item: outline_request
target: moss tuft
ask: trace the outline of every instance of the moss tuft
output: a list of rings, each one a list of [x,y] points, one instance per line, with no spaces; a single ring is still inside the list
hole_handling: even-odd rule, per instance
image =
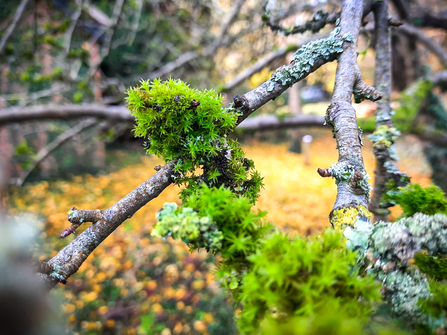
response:
[[[149,81],[141,81],[141,86],[129,89],[127,100],[129,109],[136,119],[135,136],[148,138],[145,146],[148,152],[156,155],[168,162],[176,159],[175,174],[176,183],[186,185],[186,189],[182,193],[183,200],[197,190],[198,184],[204,183],[210,186],[219,186],[223,185],[232,189],[236,194],[245,194],[254,203],[262,185],[262,178],[254,169],[253,161],[246,158],[238,142],[227,139],[227,134],[231,132],[236,125],[238,114],[232,109],[226,109],[222,108],[223,97],[210,90],[199,91],[191,88],[184,82],[171,79],[163,82],[159,80]],[[203,168],[203,174],[199,175],[194,174],[197,168]]]

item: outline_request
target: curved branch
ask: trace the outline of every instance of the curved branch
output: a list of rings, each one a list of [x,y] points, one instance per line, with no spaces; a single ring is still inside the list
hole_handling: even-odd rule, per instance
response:
[[[437,57],[444,67],[447,67],[447,54],[446,50],[432,39],[427,36],[419,29],[415,27],[408,24],[404,24],[398,29],[407,35],[411,37],[415,38],[420,42],[431,52]]]

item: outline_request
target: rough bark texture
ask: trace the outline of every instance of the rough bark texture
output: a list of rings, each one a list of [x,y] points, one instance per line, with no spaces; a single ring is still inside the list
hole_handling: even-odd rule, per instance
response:
[[[301,115],[288,116],[280,119],[275,115],[265,115],[249,118],[243,121],[238,127],[238,129],[247,130],[257,130],[255,131],[264,130],[272,130],[289,128],[312,127],[324,127],[324,117],[318,115],[300,114]]]
[[[333,97],[326,114],[326,120],[333,128],[334,136],[336,140],[339,153],[339,161],[331,169],[336,172],[337,167],[341,169],[342,174],[347,169],[351,170],[352,179],[358,179],[360,175],[366,179],[367,175],[364,167],[361,149],[362,144],[357,124],[356,116],[356,112],[351,103],[354,86],[358,77],[357,68],[357,39],[359,32],[362,16],[363,1],[350,0],[346,0],[343,4],[341,15],[341,30],[340,35],[349,34],[355,39],[355,43],[345,43],[343,52],[340,56],[337,68]],[[341,180],[336,177],[337,187],[337,197],[331,215],[331,220],[335,211],[351,207],[368,206],[369,189],[351,189],[350,182]],[[335,177],[335,173],[330,174]]]
[[[391,92],[392,88],[391,67],[391,39],[390,28],[388,24],[388,0],[376,3],[374,10],[375,23],[376,47],[375,87],[379,89],[383,96],[382,100],[377,103],[376,118],[376,131],[372,137],[374,144],[374,152],[376,160],[374,192],[369,208],[374,214],[374,221],[387,221],[389,212],[387,209],[390,204],[383,203],[381,199],[386,190],[386,183],[391,179],[399,181],[404,174],[400,172],[397,163],[397,158],[394,152],[394,145],[395,137],[399,134],[393,125],[391,111]]]
[[[76,272],[85,260],[101,242],[126,220],[131,217],[142,207],[147,203],[158,196],[165,188],[171,184],[173,180],[172,176],[175,163],[174,160],[161,168],[158,172],[112,206],[105,210],[78,210],[73,208],[69,211],[68,216],[69,220],[75,225],[79,225],[83,222],[92,222],[94,223],[47,263],[53,268],[53,272],[49,274],[38,273],[39,277],[47,286],[50,289],[59,282],[66,282],[67,278]]]

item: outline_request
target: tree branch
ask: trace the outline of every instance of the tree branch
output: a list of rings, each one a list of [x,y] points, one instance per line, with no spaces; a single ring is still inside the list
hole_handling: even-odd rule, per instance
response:
[[[411,37],[415,38],[420,42],[431,52],[438,57],[439,61],[441,62],[444,67],[447,67],[447,52],[443,47],[427,36],[419,29],[415,27],[408,24],[404,24],[398,29],[407,35]]]
[[[22,0],[14,16],[13,20],[8,28],[0,41],[0,55],[2,55],[5,49],[7,43],[12,34],[16,28],[24,13],[26,8],[30,1],[31,0]]]
[[[375,69],[375,85],[382,93],[383,99],[377,103],[376,116],[376,132],[369,137],[374,143],[373,147],[376,160],[374,191],[369,209],[374,213],[374,221],[387,221],[389,212],[388,208],[391,204],[383,203],[381,199],[386,190],[386,183],[390,180],[397,180],[399,184],[402,176],[403,178],[407,174],[400,172],[397,163],[397,157],[394,151],[394,143],[399,133],[393,124],[392,118],[391,97],[392,86],[391,63],[391,33],[388,23],[388,0],[376,3],[374,9],[376,44],[375,48],[376,52]]]
[[[69,26],[65,34],[65,38],[64,47],[65,56],[67,56],[71,47],[71,43],[74,30],[81,15],[82,11],[82,4],[83,0],[76,0],[76,4],[77,8],[76,10],[71,17],[71,21]]]
[[[335,24],[338,18],[340,18],[340,13],[328,13],[320,10],[315,13],[312,19],[307,21],[303,24],[289,28],[285,28],[278,24],[271,21],[269,17],[266,17],[265,21],[266,25],[270,27],[272,31],[281,33],[286,36],[294,34],[300,34],[310,30],[313,33],[317,33],[328,24]]]
[[[72,275],[77,272],[79,268],[96,247],[127,219],[131,217],[142,207],[147,203],[158,196],[163,190],[173,182],[172,178],[174,167],[176,162],[172,161],[164,166],[155,174],[139,186],[108,209],[100,211],[79,210],[72,208],[68,213],[68,220],[74,225],[78,225],[87,220],[94,223],[63,249],[47,263],[51,266],[53,270],[50,274],[38,273],[39,279],[50,289],[60,282],[64,283]]]
[[[39,151],[33,161],[30,167],[22,171],[19,177],[16,182],[16,186],[21,186],[25,181],[31,172],[50,154],[56,149],[60,147],[70,139],[78,134],[83,131],[97,124],[97,120],[86,120],[88,121],[81,122],[74,127],[69,129],[60,135],[54,140],[46,146]]]
[[[331,221],[334,225],[334,212],[343,209],[353,208],[358,210],[359,206],[368,207],[369,197],[369,190],[368,177],[364,167],[361,149],[362,144],[359,131],[357,126],[356,113],[351,103],[354,85],[358,81],[357,48],[358,43],[345,43],[343,52],[339,57],[332,100],[326,114],[326,122],[332,126],[339,153],[339,161],[328,169],[329,175],[336,177],[337,189],[337,197],[332,211],[330,215]],[[344,0],[341,14],[340,35],[349,34],[357,42],[362,16],[362,9],[363,1]]]
[[[86,117],[94,117],[98,119],[114,120],[124,122],[132,122],[136,121],[125,106],[108,106],[91,104],[83,105],[70,104],[68,105],[44,105],[32,107],[20,108],[14,107],[0,110],[0,125],[5,125],[10,123],[31,121],[36,120],[61,119],[65,120]]]
[[[76,272],[91,252],[123,222],[149,201],[157,196],[168,186],[172,183],[173,179],[172,175],[176,162],[172,161],[163,167],[152,177],[107,210],[99,211],[101,215],[99,219],[91,219],[92,212],[80,212],[75,209],[69,210],[69,220],[73,225],[61,235],[66,236],[75,231],[84,220],[96,221],[91,226],[48,262],[55,271],[49,275],[38,274],[41,279],[48,284],[50,289],[58,282],[66,282],[67,278]],[[289,66],[282,67],[273,75],[271,79],[254,90],[241,97],[237,96],[234,99],[233,108],[240,111],[241,115],[236,123],[239,124],[258,108],[267,102],[281,95],[287,88],[305,77],[329,61],[334,60],[341,51],[335,46],[343,44],[343,39],[332,35],[330,38],[312,42],[302,48]],[[299,73],[299,76],[284,82],[279,78],[286,73]],[[98,108],[95,113],[106,118],[105,111]],[[53,115],[64,115],[56,108],[52,110]],[[123,117],[123,110],[119,108],[118,116]],[[322,45],[327,47],[322,49],[314,48]],[[354,77],[352,78],[351,92],[354,84]],[[126,110],[126,117],[131,117]],[[72,115],[77,113],[72,109]],[[309,54],[315,58],[308,58]],[[83,113],[89,110],[86,108]]]
[[[246,0],[237,0],[234,5],[230,13],[227,18],[221,25],[220,30],[217,36],[213,42],[205,49],[204,55],[210,55],[215,53],[215,52],[219,47],[222,43],[224,37],[227,33],[228,29],[229,29],[236,19],[245,1]]]
[[[324,117],[318,115],[302,114],[297,115],[288,116],[281,118],[275,115],[265,115],[249,118],[244,120],[238,127],[238,129],[245,130],[257,131],[268,130],[273,130],[289,128],[314,127],[325,127],[324,122]]]

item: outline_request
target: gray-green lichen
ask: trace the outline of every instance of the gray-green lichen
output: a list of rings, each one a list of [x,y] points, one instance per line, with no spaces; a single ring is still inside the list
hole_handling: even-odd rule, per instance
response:
[[[177,205],[174,203],[165,203],[163,209],[158,212],[156,216],[158,221],[152,231],[152,236],[163,237],[172,237],[175,239],[179,239],[188,244],[192,244],[194,248],[207,248],[220,249],[222,245],[223,234],[211,220],[208,216],[201,217],[193,209],[186,207],[181,208],[181,212],[177,212]]]
[[[398,129],[394,127],[390,127],[386,125],[381,125],[375,130],[373,134],[368,135],[368,138],[373,142],[373,146],[377,149],[382,149],[383,150],[391,147],[392,145],[401,134]]]
[[[345,34],[341,37],[337,36],[340,32],[341,28],[338,27],[333,30],[328,38],[320,39],[309,43],[297,50],[293,56],[292,65],[282,68],[275,72],[270,80],[268,91],[272,91],[274,87],[275,83],[279,82],[283,85],[291,86],[309,74],[310,70],[317,60],[322,59],[320,60],[328,61],[333,57],[343,52],[343,42],[354,42],[354,37],[350,34]]]
[[[447,215],[437,214],[432,216],[418,213],[411,217],[402,219],[393,223],[385,222],[380,222],[374,225],[365,218],[358,219],[354,226],[345,227],[344,234],[347,239],[347,245],[354,250],[358,250],[357,261],[368,273],[373,274],[383,283],[383,292],[385,300],[392,306],[395,315],[409,319],[414,323],[419,322],[428,322],[430,316],[422,311],[419,302],[430,297],[430,291],[426,276],[413,266],[410,261],[414,258],[415,253],[425,249],[429,255],[447,254]]]
[[[379,277],[383,277],[385,289],[384,295],[386,300],[393,306],[393,311],[395,315],[410,318],[414,322],[423,322],[427,317],[422,310],[418,302],[429,298],[431,295],[428,282],[426,276],[415,268],[407,272],[395,271]]]
[[[352,175],[355,171],[355,166],[350,164],[346,162],[339,162],[332,164],[328,169],[328,171],[333,178],[334,178],[337,185],[341,182],[347,182],[351,180]]]
[[[342,182],[348,183],[348,188],[354,193],[358,193],[357,190],[359,189],[369,198],[371,187],[369,183],[370,176],[364,171],[360,174],[360,178],[358,180],[355,175],[356,169],[356,165],[345,161],[332,164],[327,170],[330,175],[334,178],[337,185]]]

